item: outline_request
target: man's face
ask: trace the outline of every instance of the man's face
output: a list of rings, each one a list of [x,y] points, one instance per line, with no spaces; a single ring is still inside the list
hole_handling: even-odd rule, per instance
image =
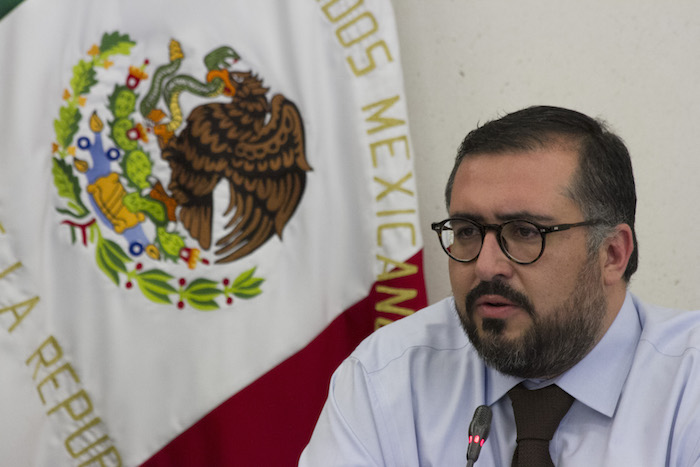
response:
[[[582,227],[547,235],[545,252],[534,264],[520,265],[507,258],[500,248],[494,231],[487,232],[479,257],[469,264],[449,260],[450,281],[462,324],[475,347],[487,364],[506,374],[533,378],[552,377],[562,373],[579,361],[599,340],[609,324],[609,320],[598,255],[588,257],[586,245],[587,228]],[[578,162],[574,148],[558,145],[526,152],[477,155],[463,161],[457,171],[451,196],[450,216],[466,217],[482,223],[497,224],[513,219],[525,219],[544,225],[581,222],[585,220],[579,208],[565,193]]]

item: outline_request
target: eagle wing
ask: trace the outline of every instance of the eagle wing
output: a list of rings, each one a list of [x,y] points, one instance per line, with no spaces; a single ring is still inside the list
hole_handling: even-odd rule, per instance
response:
[[[225,215],[234,212],[226,227],[228,233],[217,242],[216,256],[225,255],[216,262],[230,262],[249,254],[263,244],[275,233],[281,237],[283,228],[296,209],[305,189],[306,172],[312,170],[306,159],[303,122],[295,104],[278,93],[270,101],[270,117],[267,123],[244,139],[238,140],[225,175],[230,184],[230,203]]]
[[[181,208],[179,218],[183,225],[204,249],[209,249],[211,243],[213,191],[227,165],[229,145],[221,138],[222,130],[216,126],[221,115],[221,104],[198,106],[188,118],[188,124],[178,137],[171,139],[163,151],[162,156],[171,166],[171,181],[168,187],[171,191],[173,197]]]

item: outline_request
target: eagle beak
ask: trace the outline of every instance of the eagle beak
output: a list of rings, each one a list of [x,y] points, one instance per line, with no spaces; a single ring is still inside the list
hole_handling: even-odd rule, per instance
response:
[[[208,83],[216,79],[221,79],[224,83],[223,94],[232,98],[235,94],[235,88],[231,82],[229,72],[225,69],[219,69],[217,70],[212,70],[208,73],[206,78]]]

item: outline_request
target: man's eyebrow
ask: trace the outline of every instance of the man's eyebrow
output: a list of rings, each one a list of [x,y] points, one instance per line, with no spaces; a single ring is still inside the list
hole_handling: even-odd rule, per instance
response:
[[[510,220],[516,220],[516,219],[532,221],[540,223],[551,223],[555,221],[554,217],[549,215],[530,212],[528,211],[519,211],[510,213],[497,215],[496,217],[499,221],[504,222]]]
[[[512,220],[526,220],[538,223],[553,223],[556,219],[549,215],[527,211],[515,211],[513,212],[503,213],[495,215],[497,222],[504,222]],[[464,211],[450,213],[450,217],[457,218],[463,218],[476,221],[477,222],[484,223],[485,217],[482,215]]]
[[[467,219],[479,222],[483,222],[484,221],[484,217],[480,215],[464,211],[461,211],[457,212],[449,213],[449,217],[452,218],[458,218]]]

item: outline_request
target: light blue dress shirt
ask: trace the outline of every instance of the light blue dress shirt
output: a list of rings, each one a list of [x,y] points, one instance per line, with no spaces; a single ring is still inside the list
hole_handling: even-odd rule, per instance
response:
[[[522,380],[499,373],[484,365],[466,337],[457,318],[454,302],[451,297],[377,331],[362,343],[333,375],[328,398],[309,444],[302,455],[299,465],[305,467],[351,466],[424,467],[465,466],[468,428],[476,406],[488,404],[493,412],[491,431],[475,466],[510,466],[516,436],[512,406],[506,392]],[[549,447],[556,466],[700,466],[700,312],[680,312],[647,306],[628,293],[618,316],[598,345],[576,366],[552,381],[525,381],[530,388],[556,383],[576,399],[561,423]]]

